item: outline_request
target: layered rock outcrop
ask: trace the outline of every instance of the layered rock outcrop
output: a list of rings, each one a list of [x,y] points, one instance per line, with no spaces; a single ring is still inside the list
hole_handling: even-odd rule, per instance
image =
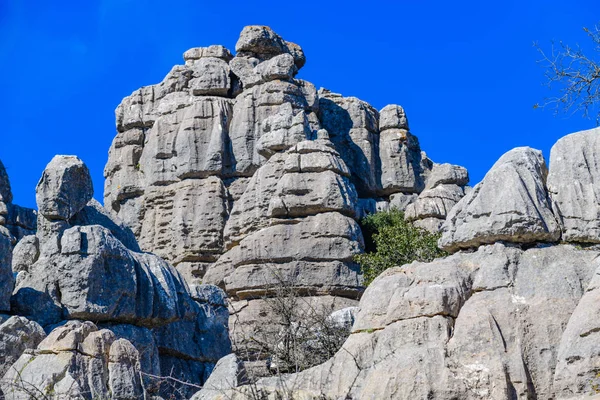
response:
[[[599,266],[597,251],[579,250],[569,245],[525,250],[500,244],[482,246],[475,253],[458,253],[448,258],[427,264],[415,263],[386,271],[370,285],[362,299],[351,336],[334,358],[319,366],[295,375],[261,380],[257,385],[267,391],[284,393],[286,387],[308,399],[328,398],[409,399],[415,398],[455,399],[569,398],[573,395],[593,392],[597,380],[586,344],[573,350],[574,344],[592,333],[571,317],[588,295],[586,290]]]
[[[360,269],[352,257],[361,252],[364,246],[360,228],[354,219],[357,194],[349,179],[350,172],[324,131],[320,131],[321,139],[300,142],[285,152],[275,154],[255,173],[244,193],[234,205],[224,231],[227,250],[216,263],[210,266],[204,278],[205,282],[222,286],[232,299],[230,324],[232,340],[245,359],[266,359],[270,356],[252,339],[269,331],[274,335],[279,328],[278,315],[265,297],[279,296],[282,287],[291,287],[316,309],[334,310],[355,304],[363,290]]]
[[[105,204],[132,228],[139,240],[142,249],[154,252],[177,265],[190,278],[203,276],[207,263],[213,263],[223,251],[223,232],[232,201],[241,195],[248,180],[271,155],[311,136],[318,129],[316,90],[313,85],[293,78],[305,61],[300,47],[284,40],[267,27],[246,27],[242,33],[236,47],[237,54],[234,58],[229,51],[221,46],[190,49],[184,55],[186,65],[174,67],[161,84],[142,88],[123,101],[117,110],[117,136],[113,142],[105,172]]]
[[[541,152],[528,148],[517,148],[503,155],[480,183],[451,209],[443,227],[440,245],[455,254],[429,263],[416,262],[384,271],[367,289],[361,299],[351,335],[337,354],[327,362],[300,373],[259,380],[253,389],[270,396],[284,395],[306,399],[340,398],[383,399],[587,399],[598,393],[600,360],[597,355],[600,326],[598,299],[599,252],[593,230],[597,221],[584,211],[594,207],[597,187],[595,158],[600,147],[593,144],[598,131],[592,130],[567,136],[554,145],[549,175]],[[248,396],[248,387],[242,386],[226,393],[233,398]],[[447,185],[446,180],[430,179],[433,188]],[[447,168],[454,171],[451,182],[458,182],[462,172]],[[589,193],[572,202],[574,193]]]
[[[9,307],[3,296],[2,310],[18,315],[8,319],[0,325],[0,342],[5,346],[18,342],[4,358],[0,390],[6,398],[28,399],[32,389],[65,397],[87,399],[104,398],[135,399],[155,394],[190,397],[207,378],[218,359],[230,352],[231,348],[227,327],[228,317],[224,293],[216,287],[205,285],[189,287],[175,268],[155,255],[140,252],[133,233],[92,199],[93,189],[89,171],[81,160],[73,156],[56,156],[47,166],[37,186],[36,197],[38,206],[37,233],[22,239],[13,252],[11,272],[10,251],[2,252],[2,271],[9,269],[8,282],[0,281],[3,294],[6,287],[13,289]]]
[[[302,49],[260,25],[243,29],[234,56],[222,46],[189,49],[184,55],[185,66],[175,66],[162,83],[136,91],[117,108],[117,130],[106,168],[106,209],[92,199],[93,190],[87,167],[77,157],[57,156],[46,168],[36,191],[39,214],[13,206],[6,172],[0,168],[0,398],[29,399],[32,389],[46,396],[89,399],[185,398],[212,399],[283,398],[328,399],[582,399],[599,393],[600,286],[598,129],[575,133],[560,140],[552,149],[549,172],[540,150],[519,147],[502,156],[479,184],[470,190],[465,168],[429,161],[410,132],[404,109],[393,104],[378,111],[362,100],[339,96],[295,77],[306,61]],[[302,372],[263,379],[246,387],[246,369],[271,357],[253,346],[258,334],[277,337],[278,323],[271,301],[289,286],[300,300],[297,309],[337,311],[327,318],[352,327],[350,336],[331,360]],[[391,207],[405,210],[405,218],[433,232],[441,228],[440,246],[453,255],[427,263],[418,262],[386,270],[363,292],[361,273],[352,258],[365,247],[357,220],[366,213]],[[231,355],[230,335],[241,357]],[[197,283],[199,279],[222,287]]]
[[[110,212],[124,221],[136,236],[142,250],[152,252],[173,263],[189,282],[203,281],[221,286],[233,300],[231,324],[243,325],[234,341],[246,346],[254,328],[264,328],[256,313],[268,314],[262,298],[273,296],[279,285],[293,285],[309,301],[330,311],[356,305],[363,290],[360,268],[352,259],[365,247],[358,221],[367,214],[392,207],[403,209],[419,197],[435,164],[421,151],[417,137],[410,133],[406,114],[401,106],[389,105],[379,112],[365,101],[332,93],[295,77],[306,61],[302,49],[263,26],[248,26],[241,32],[234,55],[222,46],[190,49],[184,53],[185,65],[175,66],[160,84],[141,88],[123,100],[116,111],[118,132],[111,147],[105,171],[105,203]],[[437,214],[419,208],[413,219],[429,218],[439,222],[463,193],[467,171],[456,166],[449,177],[442,171],[428,198],[419,200],[439,208]]]
[[[468,174],[465,168],[459,166],[448,164],[435,164],[432,169],[428,177],[425,188],[412,203],[405,206],[405,219],[411,222],[415,225],[431,232],[438,232],[452,209],[464,196],[467,189],[466,186],[469,180]]]
[[[285,40],[266,26],[251,26],[244,28],[237,43],[235,56],[223,46],[190,49],[184,53],[185,65],[175,66],[160,84],[141,88],[122,101],[116,112],[118,132],[111,147],[105,171],[105,203],[108,209],[134,231],[143,250],[151,251],[172,262],[190,280],[201,278],[210,266],[248,231],[264,228],[272,216],[279,218],[295,218],[297,211],[312,208],[312,214],[328,209],[343,210],[342,214],[354,219],[391,206],[403,209],[425,188],[427,177],[434,164],[421,151],[417,138],[410,133],[406,114],[401,106],[389,105],[379,112],[366,102],[315,88],[311,83],[295,78],[306,59],[301,47]],[[329,150],[315,150],[313,156],[303,156],[303,175],[288,169],[278,189],[269,182],[279,181],[283,172],[282,154],[299,143],[320,138],[330,140]],[[297,195],[296,204],[275,205],[264,203],[236,205],[240,202],[254,201],[255,196],[271,199],[272,190],[285,191],[297,184],[305,186],[295,191],[309,190],[314,197]],[[447,192],[430,194],[428,201],[448,207],[461,191],[455,190],[450,196]],[[446,184],[466,185],[461,177]],[[441,209],[434,217],[442,220],[447,212]],[[325,192],[338,186],[348,192]],[[258,192],[253,196],[242,196],[247,190]],[[425,218],[426,212],[421,210],[415,219]],[[271,206],[274,215],[263,214]]]

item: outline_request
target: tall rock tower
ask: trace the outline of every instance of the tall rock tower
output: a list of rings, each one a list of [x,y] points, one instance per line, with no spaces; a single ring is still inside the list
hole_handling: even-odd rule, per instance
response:
[[[185,65],[175,66],[160,84],[140,88],[122,101],[116,110],[117,134],[113,142],[105,170],[105,206],[133,230],[143,251],[153,252],[173,263],[190,283],[197,279],[222,286],[231,298],[231,329],[245,334],[270,322],[264,302],[283,281],[295,285],[309,303],[332,311],[357,304],[363,290],[360,269],[352,258],[365,249],[358,221],[363,215],[393,206],[404,210],[427,187],[427,179],[435,165],[421,150],[417,138],[411,134],[403,107],[389,104],[380,112],[360,99],[338,95],[295,77],[307,60],[301,47],[282,38],[267,26],[247,26],[241,32],[234,57],[228,49],[217,45],[185,51]],[[465,169],[437,168],[436,180],[452,188],[452,200],[442,198],[446,192],[433,191],[421,203],[449,208],[462,197],[467,178]],[[445,209],[434,215],[437,219],[424,225],[435,231],[446,216]],[[415,220],[432,217],[419,207],[410,217]]]

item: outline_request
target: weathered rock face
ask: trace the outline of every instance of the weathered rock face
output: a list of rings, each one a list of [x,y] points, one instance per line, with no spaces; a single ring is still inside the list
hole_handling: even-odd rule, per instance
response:
[[[9,345],[13,337],[28,335],[32,338],[8,355],[4,378],[0,380],[0,388],[8,398],[28,398],[28,388],[14,382],[25,383],[40,390],[78,398],[90,399],[102,397],[133,399],[156,392],[169,397],[174,391],[189,398],[195,390],[195,386],[162,383],[151,377],[171,376],[179,381],[199,385],[205,381],[218,359],[230,352],[231,348],[227,327],[228,314],[222,290],[208,285],[189,287],[175,268],[154,254],[140,252],[132,232],[92,199],[91,179],[86,166],[77,158],[57,155],[48,166],[37,188],[38,214],[38,232],[21,240],[15,249],[12,264],[17,279],[10,303],[10,312],[22,316],[16,328],[5,327],[11,320],[0,326],[1,345]],[[40,344],[36,329],[37,322],[50,334]],[[0,273],[0,293],[13,286],[13,276],[9,268],[10,283],[6,284]],[[10,248],[7,259],[0,258],[1,273],[10,263]]]
[[[402,107],[395,105],[388,105],[380,111],[380,117],[379,126],[380,132],[381,172],[381,192],[386,193],[402,192],[407,193],[420,192],[424,185],[421,162],[422,156],[417,138],[410,134],[406,115]]]
[[[36,229],[36,211],[28,208],[21,207],[12,203],[13,199],[9,178],[5,168],[0,160],[0,234],[8,237],[13,245],[23,237],[34,233]]]
[[[352,257],[361,251],[363,246],[362,234],[356,222],[346,215],[353,216],[356,193],[348,178],[348,169],[328,140],[320,139],[315,141],[304,141],[284,153],[275,155],[255,174],[241,198],[234,205],[225,229],[225,235],[229,249],[210,269],[205,277],[206,282],[224,286],[229,294],[237,297],[258,296],[263,295],[269,286],[276,285],[275,276],[287,280],[293,277],[298,284],[314,291],[349,293],[354,297],[362,290],[357,266],[352,263]]]
[[[594,344],[598,319],[588,313],[598,308],[593,301],[600,252],[580,249],[567,245],[526,249],[496,244],[483,246],[473,253],[461,253],[427,264],[415,263],[386,271],[371,284],[361,300],[351,336],[334,358],[321,365],[298,374],[260,380],[257,387],[272,393],[288,388],[305,399],[328,398],[404,399],[411,398],[451,399],[569,398],[593,392],[598,379],[595,372],[598,367]],[[240,387],[232,395],[243,399],[245,387]],[[585,317],[577,317],[585,307],[588,311]]]
[[[294,77],[306,60],[300,47],[281,38],[267,27],[255,26],[243,30],[234,55],[221,46],[191,49],[184,54],[185,66],[175,66],[161,84],[138,90],[117,108],[117,132],[107,165],[106,210],[93,200],[88,168],[76,157],[55,157],[44,172],[37,191],[39,215],[15,209],[6,173],[0,163],[0,312],[0,351],[0,398],[30,399],[32,389],[59,397],[134,399],[151,396],[244,399],[262,396],[310,399],[592,399],[600,384],[600,267],[598,199],[598,129],[566,136],[553,147],[549,173],[540,151],[519,147],[502,156],[478,186],[467,191],[468,175],[464,167],[434,163],[421,152],[402,107],[391,105],[378,112],[362,100],[335,95]],[[244,365],[255,369],[270,356],[253,343],[277,336],[284,318],[275,306],[287,284],[292,286],[300,311],[326,310],[328,319],[353,329],[341,350],[325,363],[302,372],[259,381],[246,387]],[[413,223],[435,232],[443,222],[440,246],[456,254],[428,263],[414,263],[387,270],[363,292],[360,272],[352,258],[363,249],[363,237],[355,218],[391,207],[402,208]],[[221,286],[188,284],[179,271],[166,261],[139,248],[170,258],[194,283],[198,277]],[[229,321],[234,348],[246,358],[230,355]],[[172,376],[167,384],[154,376]]]
[[[550,172],[548,176],[548,188],[552,202],[553,209],[561,225],[563,240],[575,242],[596,243],[600,242],[600,188],[596,183],[600,175],[600,128],[579,132],[563,137],[552,148],[550,158]]]
[[[463,167],[447,164],[434,164],[426,183],[426,187],[413,202],[405,206],[405,219],[412,222],[416,226],[421,227],[431,232],[438,232],[452,208],[464,197],[465,186],[469,180],[467,170]]]
[[[319,93],[319,112],[323,127],[328,131],[331,139],[351,171],[353,182],[361,197],[372,197],[378,190],[380,177],[379,134],[378,123],[379,113],[368,103],[353,97],[345,98],[340,95],[321,89]]]
[[[438,244],[445,250],[452,251],[462,248],[476,247],[481,244],[503,241],[519,243],[554,242],[560,238],[560,227],[552,211],[546,187],[547,168],[541,152],[527,147],[512,149],[500,158],[486,175],[483,181],[473,188],[450,212],[442,229],[442,236]]]
[[[320,365],[296,374],[261,379],[253,387],[241,386],[225,393],[226,398],[244,398],[255,390],[275,398],[282,395],[307,399],[363,398],[368,399],[573,399],[586,398],[598,392],[600,361],[598,354],[600,266],[600,252],[596,246],[583,247],[556,243],[561,233],[546,187],[546,167],[540,152],[529,148],[517,148],[502,156],[485,178],[450,211],[440,243],[456,254],[428,263],[413,263],[385,271],[365,291],[353,320],[352,333],[335,357]],[[592,216],[561,211],[576,191],[589,193],[577,199],[581,203],[566,210],[583,210],[586,200],[594,207],[595,180],[594,139],[588,131],[562,138],[552,150],[557,170],[549,172],[552,179],[550,187],[554,210],[561,219],[565,239],[591,244],[598,243],[592,232],[596,222]],[[443,204],[433,211],[427,211],[424,200],[437,191],[439,198],[457,201],[468,179],[464,168],[435,164],[426,182],[426,188],[407,209],[407,217],[427,214],[441,220]],[[253,326],[246,317],[243,327],[251,330]],[[251,301],[238,307],[259,306]],[[574,165],[565,164],[562,160],[573,160]],[[456,197],[448,194],[460,190]]]
[[[353,259],[364,247],[358,220],[369,213],[396,207],[404,210],[423,190],[434,163],[422,153],[417,138],[410,133],[405,111],[398,105],[389,105],[380,112],[362,100],[316,89],[311,83],[295,78],[306,61],[302,49],[264,26],[249,26],[242,30],[233,55],[222,46],[190,49],[184,53],[185,66],[175,66],[160,84],[141,88],[123,100],[116,111],[117,131],[105,170],[105,206],[136,234],[141,250],[152,252],[173,263],[189,283],[199,280],[221,286],[233,300],[231,324],[257,319],[258,306],[235,308],[245,300],[252,305],[275,295],[277,286],[292,284],[308,302],[344,307],[355,306],[363,290],[360,269]],[[440,208],[434,216],[441,221],[462,192],[466,176],[443,176],[438,181],[454,191],[432,185],[434,206]]]
[[[6,398],[29,399],[32,388],[43,393],[51,393],[61,398],[101,398],[128,399],[140,398],[144,396],[144,389],[140,372],[140,356],[138,350],[127,339],[118,339],[113,332],[107,329],[98,329],[92,322],[69,321],[64,325],[55,329],[33,350],[23,354],[4,376],[1,386]]]
[[[29,349],[35,349],[40,342],[47,336],[40,325],[23,317],[19,316],[0,315],[0,376],[4,376],[24,352]]]
[[[285,40],[266,26],[248,26],[241,32],[234,56],[222,46],[190,49],[184,53],[185,66],[175,66],[160,84],[142,88],[123,100],[116,111],[117,131],[105,170],[105,206],[135,232],[142,250],[154,252],[174,264],[190,282],[201,277],[219,257],[249,233],[267,227],[271,218],[296,218],[332,210],[354,219],[393,206],[403,209],[422,191],[433,164],[421,151],[417,138],[409,132],[406,114],[401,106],[389,105],[379,112],[362,100],[316,89],[311,83],[295,78],[306,61],[301,47]],[[437,196],[436,201],[449,208],[451,200]],[[328,140],[312,149],[308,141]],[[297,156],[282,156],[288,150]],[[304,148],[294,150],[300,142]]]
[[[254,336],[275,333],[279,328],[278,315],[268,308],[268,297],[277,296],[282,286],[291,285],[307,302],[322,305],[323,301],[335,308],[355,304],[362,291],[362,280],[358,265],[353,262],[353,256],[361,252],[364,245],[360,228],[354,219],[357,196],[353,185],[348,178],[351,174],[328,138],[311,141],[303,141],[283,153],[274,154],[268,162],[257,171],[241,198],[235,203],[225,229],[226,242],[229,249],[207,271],[203,281],[222,286],[233,299],[230,323],[233,339],[239,352],[246,359],[267,358],[250,338]],[[265,320],[258,318],[259,313],[268,316]]]
[[[44,218],[51,221],[60,220],[68,220],[85,207],[88,202],[92,199],[93,193],[92,183],[89,171],[87,167],[80,159],[74,156],[55,156],[47,166],[36,188],[36,200],[39,212]]]
[[[156,252],[185,270],[188,278],[202,277],[207,263],[214,262],[223,249],[223,231],[229,210],[229,193],[223,181],[238,177],[250,177],[274,152],[283,150],[310,136],[319,126],[316,114],[316,89],[306,82],[294,80],[293,76],[304,63],[304,56],[299,46],[285,41],[267,27],[249,27],[243,31],[238,44],[238,53],[235,58],[222,46],[192,49],[183,54],[187,65],[175,67],[161,84],[140,89],[124,100],[117,110],[117,136],[113,143],[106,168],[105,204],[130,226],[138,237],[142,249]]]

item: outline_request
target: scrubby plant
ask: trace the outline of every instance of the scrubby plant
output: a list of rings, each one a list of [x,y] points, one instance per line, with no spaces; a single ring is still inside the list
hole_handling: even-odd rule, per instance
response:
[[[360,264],[364,276],[365,286],[369,285],[377,276],[390,267],[399,266],[415,261],[429,262],[438,257],[448,254],[437,247],[439,234],[433,234],[404,220],[404,213],[396,209],[392,210],[369,215],[361,221],[361,226],[365,240],[365,253],[355,256],[355,261]]]

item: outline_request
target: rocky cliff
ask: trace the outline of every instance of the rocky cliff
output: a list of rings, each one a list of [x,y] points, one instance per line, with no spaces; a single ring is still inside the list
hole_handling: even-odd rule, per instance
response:
[[[598,394],[600,362],[598,350],[600,329],[598,279],[600,272],[597,226],[600,217],[596,212],[600,203],[598,192],[600,146],[597,146],[600,128],[569,135],[558,141],[552,149],[549,172],[541,152],[527,147],[517,148],[502,156],[479,184],[452,208],[442,228],[440,246],[455,254],[429,263],[414,263],[387,270],[368,287],[361,300],[352,333],[339,352],[326,363],[300,373],[260,380],[253,390],[266,394],[308,399],[581,399]],[[245,398],[249,393],[246,385],[231,392],[233,398]]]
[[[436,219],[423,224],[436,227],[463,193],[468,177],[465,169],[446,164],[437,166],[421,152],[417,138],[410,133],[406,115],[401,106],[389,105],[378,111],[360,99],[334,94],[295,77],[306,61],[301,47],[283,39],[267,26],[248,26],[241,32],[234,56],[222,46],[189,49],[184,55],[185,65],[175,66],[160,84],[140,88],[122,101],[116,111],[117,135],[112,143],[105,171],[105,205],[133,230],[143,250],[152,251],[173,263],[188,279],[200,278],[221,255],[235,247],[247,236],[279,221],[310,217],[326,212],[334,212],[353,219],[392,205],[403,209],[427,189],[410,213],[411,220]]]
[[[92,199],[93,190],[88,168],[75,156],[56,156],[47,166],[37,186],[37,232],[20,240],[11,255],[10,239],[0,233],[0,312],[0,335],[0,398],[13,399],[38,398],[35,393],[52,398],[95,399],[99,398],[136,399],[152,394],[165,396],[188,397],[206,380],[217,360],[231,351],[227,327],[228,316],[224,293],[213,285],[188,286],[176,269],[155,255],[141,252],[133,233]]]
[[[185,398],[204,399],[586,399],[600,392],[599,310],[600,264],[600,128],[563,137],[552,149],[549,168],[541,152],[524,146],[504,154],[477,186],[469,188],[466,168],[433,162],[422,152],[402,107],[390,104],[379,111],[360,99],[333,94],[296,77],[307,60],[300,46],[287,41],[265,26],[244,27],[233,54],[222,46],[189,49],[184,54],[185,65],[175,66],[160,84],[144,87],[123,100],[117,109],[117,131],[105,170],[105,208],[94,200],[88,167],[76,156],[56,156],[45,169],[36,189],[37,212],[13,205],[8,176],[0,163],[0,399],[61,398],[94,399]],[[278,323],[269,302],[290,284],[306,309],[336,312],[327,317],[352,326],[348,339],[329,361],[301,372],[265,378],[248,385],[245,368],[278,361],[254,346],[257,332],[277,334]],[[406,220],[441,235],[438,245],[452,254],[428,263],[417,262],[386,270],[365,290],[354,256],[365,250],[359,220],[366,214],[392,207],[404,210]]]
[[[235,56],[222,46],[189,49],[184,55],[185,65],[175,66],[161,83],[139,89],[122,101],[116,112],[118,132],[111,147],[105,171],[105,205],[134,232],[143,251],[151,251],[173,263],[189,282],[197,280],[221,286],[231,298],[233,342],[244,347],[252,346],[246,341],[258,328],[275,322],[263,300],[283,283],[297,286],[314,306],[332,311],[356,304],[364,289],[359,266],[353,262],[353,256],[365,250],[358,220],[366,214],[391,207],[407,209],[407,218],[430,230],[437,231],[451,208],[463,195],[469,177],[463,167],[434,163],[421,151],[417,137],[410,133],[406,112],[398,105],[385,106],[380,112],[362,100],[333,93],[296,77],[306,60],[301,47],[280,37],[267,26],[244,27],[237,43]]]

